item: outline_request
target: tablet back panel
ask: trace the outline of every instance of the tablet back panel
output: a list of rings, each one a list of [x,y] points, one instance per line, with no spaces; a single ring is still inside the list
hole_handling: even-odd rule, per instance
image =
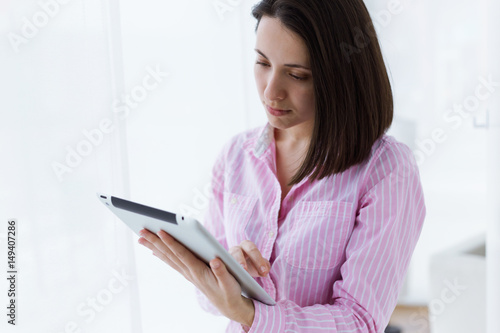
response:
[[[241,285],[243,296],[255,299],[272,306],[276,303],[255,280],[236,261],[224,248],[197,220],[129,201],[108,195],[98,194],[99,199],[121,220],[135,232],[138,236],[141,229],[147,229],[156,234],[161,230],[165,231],[189,249],[199,258],[208,264],[210,260],[219,257],[225,264],[228,270]]]

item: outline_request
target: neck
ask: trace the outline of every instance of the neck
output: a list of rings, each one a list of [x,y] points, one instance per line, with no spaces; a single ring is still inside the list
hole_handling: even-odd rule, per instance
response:
[[[302,146],[306,145],[308,146],[312,136],[312,124],[302,124],[299,126],[295,126],[291,128],[285,129],[280,129],[274,128],[274,136],[277,143],[283,144],[289,146]]]

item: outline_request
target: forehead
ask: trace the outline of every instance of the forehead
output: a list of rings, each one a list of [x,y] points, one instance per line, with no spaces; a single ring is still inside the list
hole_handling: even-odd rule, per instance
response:
[[[309,57],[309,53],[305,44],[302,38],[294,32],[285,27],[278,18],[272,18],[267,16],[263,16],[257,29],[256,48],[265,54],[268,58],[279,61],[288,62],[293,61],[308,64]]]

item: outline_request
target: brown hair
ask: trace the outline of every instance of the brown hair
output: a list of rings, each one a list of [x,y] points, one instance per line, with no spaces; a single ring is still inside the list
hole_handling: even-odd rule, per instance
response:
[[[257,28],[263,16],[278,18],[285,27],[299,35],[304,41],[309,51],[316,103],[315,122],[310,145],[304,161],[289,185],[297,184],[306,177],[318,180],[344,171],[368,158],[374,142],[382,136],[391,125],[393,116],[393,98],[390,83],[372,20],[362,0],[263,0],[253,8],[252,13],[257,20]]]

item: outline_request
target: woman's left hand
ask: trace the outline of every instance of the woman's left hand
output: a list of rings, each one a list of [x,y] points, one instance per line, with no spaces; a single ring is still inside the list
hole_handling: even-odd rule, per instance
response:
[[[154,255],[158,257],[181,274],[201,291],[223,315],[232,320],[247,326],[251,326],[253,322],[255,311],[253,303],[251,300],[241,296],[241,288],[239,284],[231,274],[227,270],[223,262],[217,258],[210,261],[210,268],[185,247],[164,231],[160,231],[157,235],[145,229],[140,232],[141,237],[139,243],[152,250]]]

